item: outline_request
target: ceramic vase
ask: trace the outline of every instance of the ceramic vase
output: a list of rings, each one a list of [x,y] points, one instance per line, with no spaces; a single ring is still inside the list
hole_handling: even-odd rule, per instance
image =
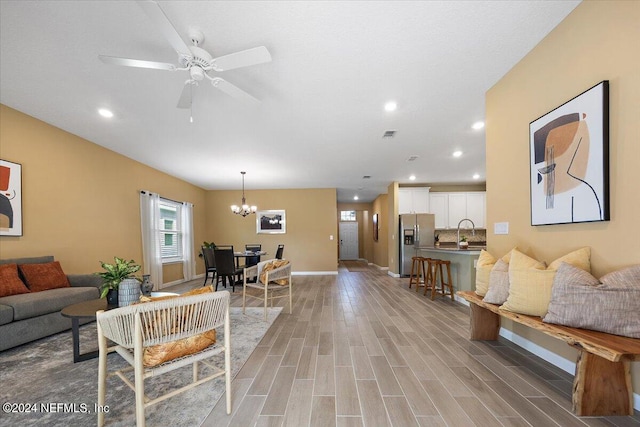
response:
[[[143,280],[140,286],[142,294],[146,296],[150,296],[153,289],[154,285],[150,280],[150,275],[143,275]]]
[[[138,280],[133,278],[125,279],[120,282],[118,290],[118,307],[124,307],[138,301],[141,293],[140,284]]]

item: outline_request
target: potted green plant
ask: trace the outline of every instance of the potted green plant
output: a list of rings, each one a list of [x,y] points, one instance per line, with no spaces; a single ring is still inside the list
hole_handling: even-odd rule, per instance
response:
[[[460,248],[464,249],[468,248],[469,243],[468,245],[467,237],[464,235],[462,235],[460,239],[459,246]]]
[[[435,247],[439,247],[440,245],[439,238],[439,234],[435,234],[434,237],[434,245]]]
[[[101,298],[107,297],[108,303],[110,305],[118,305],[118,290],[122,282],[126,279],[133,279],[139,282],[139,280],[133,275],[140,270],[141,266],[136,264],[134,260],[126,261],[124,258],[114,257],[114,263],[111,264],[100,261],[102,267],[105,271],[96,273],[98,275],[102,278],[103,282],[100,289],[101,293]]]

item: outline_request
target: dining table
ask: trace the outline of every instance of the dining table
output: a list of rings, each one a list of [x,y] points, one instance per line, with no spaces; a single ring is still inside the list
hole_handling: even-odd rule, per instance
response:
[[[234,256],[235,260],[236,268],[240,268],[240,258],[255,257],[259,257],[268,255],[269,254],[265,251],[239,251],[241,252],[234,251]]]

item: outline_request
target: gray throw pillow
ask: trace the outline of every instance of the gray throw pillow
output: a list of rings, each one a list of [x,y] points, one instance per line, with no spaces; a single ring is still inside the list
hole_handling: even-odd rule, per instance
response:
[[[494,304],[501,305],[506,301],[509,295],[509,264],[501,259],[499,259],[494,265],[489,276],[489,285],[488,290],[483,300],[486,302]]]
[[[551,301],[544,322],[605,332],[617,335],[640,338],[640,265],[613,272],[604,276],[599,280],[587,272],[563,262],[558,269],[553,282]]]

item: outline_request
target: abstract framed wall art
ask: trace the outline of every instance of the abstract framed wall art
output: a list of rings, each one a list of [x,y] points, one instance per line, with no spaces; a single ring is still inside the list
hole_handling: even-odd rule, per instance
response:
[[[530,123],[530,173],[531,225],[543,225],[606,221],[610,220],[609,201],[609,82],[605,80]]]
[[[22,199],[21,164],[0,160],[0,236],[22,236],[23,232],[22,215]]]
[[[267,210],[263,211],[258,211],[256,220],[257,226],[257,234],[282,234],[286,233],[286,221],[285,210]]]

